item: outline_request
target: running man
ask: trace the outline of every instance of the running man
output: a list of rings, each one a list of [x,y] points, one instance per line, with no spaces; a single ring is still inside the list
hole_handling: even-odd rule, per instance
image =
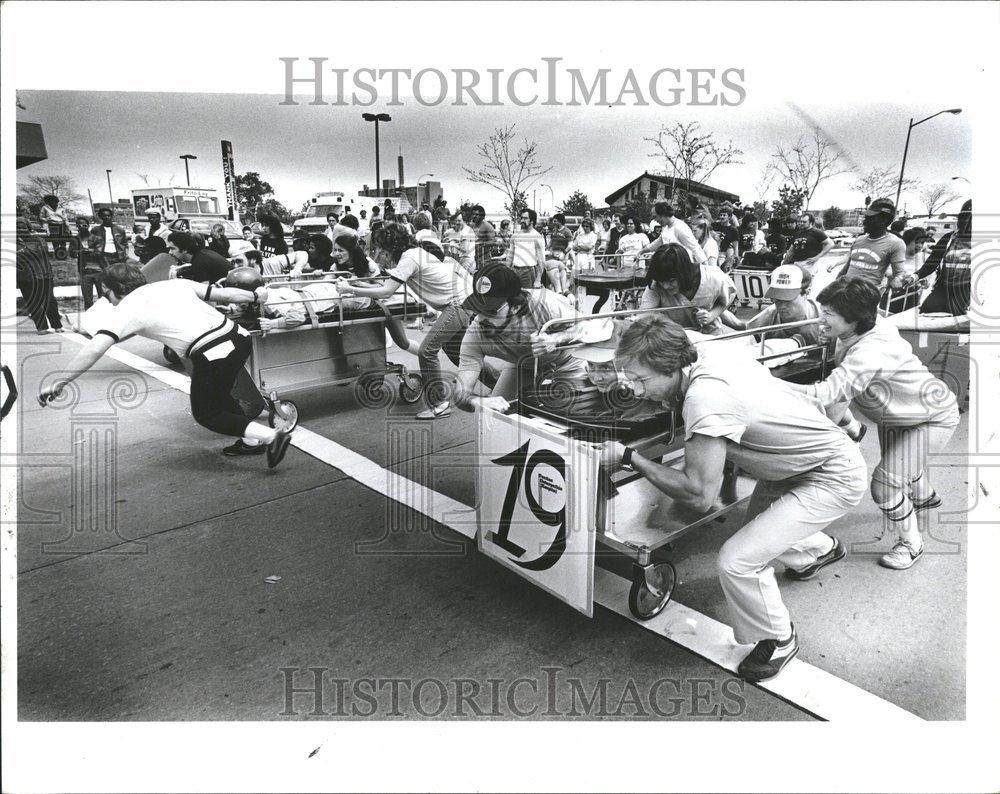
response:
[[[137,266],[116,263],[106,269],[99,282],[99,292],[115,308],[99,315],[100,325],[89,342],[70,362],[64,375],[40,392],[38,400],[43,406],[57,397],[67,385],[91,369],[113,345],[126,338],[136,335],[154,340],[191,359],[193,367],[190,388],[191,413],[197,423],[214,432],[240,439],[222,451],[227,455],[266,454],[271,469],[281,462],[290,443],[291,434],[250,420],[243,414],[231,393],[251,351],[250,334],[207,303],[250,303],[257,300],[258,294],[239,289],[220,288],[182,279],[174,279],[148,284]]]
[[[659,315],[645,315],[626,328],[616,350],[615,361],[637,396],[681,410],[685,435],[684,466],[678,470],[650,460],[618,442],[605,442],[601,457],[605,467],[631,467],[673,500],[700,513],[708,512],[718,500],[727,458],[758,481],[747,508],[746,524],[721,547],[717,563],[720,582],[733,617],[733,632],[737,643],[756,645],[738,666],[738,674],[752,683],[774,678],[798,651],[798,642],[788,610],[782,600],[773,569],[775,559],[785,565],[788,578],[807,579],[847,554],[840,541],[821,530],[861,502],[868,473],[858,447],[810,400],[792,391],[757,361],[713,351],[714,340],[694,348],[681,326]]]

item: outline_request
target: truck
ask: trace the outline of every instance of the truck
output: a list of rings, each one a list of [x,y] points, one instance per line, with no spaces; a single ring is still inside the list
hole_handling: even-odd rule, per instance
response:
[[[147,225],[146,212],[150,207],[159,207],[164,223],[169,224],[176,220],[186,220],[191,231],[202,234],[206,239],[210,236],[211,228],[216,224],[222,224],[230,244],[230,255],[234,256],[253,248],[253,244],[243,238],[242,225],[237,221],[230,220],[221,210],[217,192],[213,189],[169,186],[152,188],[148,187],[132,189],[132,205],[137,225]]]
[[[358,193],[353,194],[343,191],[329,191],[316,194],[310,200],[304,216],[294,221],[293,226],[295,230],[301,229],[309,233],[322,233],[328,226],[326,218],[329,212],[334,211],[342,218],[348,211],[356,215],[361,206]]]

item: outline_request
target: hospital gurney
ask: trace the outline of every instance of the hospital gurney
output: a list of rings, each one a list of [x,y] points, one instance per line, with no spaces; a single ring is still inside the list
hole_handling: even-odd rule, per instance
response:
[[[479,549],[588,615],[592,613],[593,565],[630,576],[629,609],[639,619],[650,619],[664,609],[671,598],[677,578],[672,544],[690,531],[721,519],[748,499],[756,482],[727,463],[718,500],[708,513],[699,514],[673,501],[634,471],[607,472],[596,464],[602,442],[614,439],[635,449],[643,456],[677,468],[683,465],[684,441],[681,413],[639,399],[592,367],[585,379],[537,382],[524,392],[505,414],[484,415],[479,434]],[[772,352],[765,345],[767,335],[811,324],[817,320],[806,320],[715,337],[702,337],[695,344],[722,348],[725,354],[750,355],[766,363],[790,357],[788,349]],[[814,380],[825,376],[827,345],[813,345],[795,350],[795,359],[771,370],[774,375]],[[668,308],[550,321],[541,330],[613,317],[672,311]],[[560,510],[542,509],[544,500],[554,501],[556,492],[564,494]],[[526,558],[532,543],[548,549],[536,560]],[[524,498],[515,498],[523,484]],[[557,526],[561,533],[548,540]]]
[[[384,302],[386,311],[379,304],[363,309],[345,308],[344,302],[353,298],[304,298],[299,301],[274,302],[268,305],[300,303],[306,309],[307,321],[295,328],[262,331],[255,320],[243,325],[251,332],[252,349],[248,365],[252,376],[264,393],[281,395],[330,386],[343,386],[357,381],[365,400],[371,404],[386,404],[392,397],[385,384],[385,375],[394,375],[399,379],[398,394],[403,401],[411,405],[421,398],[423,383],[419,374],[411,372],[403,365],[387,361],[386,351],[386,313],[403,320],[426,313],[426,305],[411,297],[405,287]],[[293,287],[316,283],[317,278],[306,274],[305,278],[267,281],[270,287]],[[336,304],[328,311],[316,312],[312,306],[319,301]],[[378,276],[361,279],[349,279],[349,283],[367,283],[388,277]]]
[[[633,262],[625,265],[624,254],[601,255],[589,255],[590,264],[574,270],[572,274],[577,290],[577,306],[584,295],[599,294],[606,290],[610,291],[609,303],[612,311],[619,311],[638,308],[642,293],[646,287],[645,269],[647,261],[651,255],[630,256]]]

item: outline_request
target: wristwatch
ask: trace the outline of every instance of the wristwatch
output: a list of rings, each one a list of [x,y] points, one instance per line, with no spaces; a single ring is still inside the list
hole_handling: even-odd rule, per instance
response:
[[[632,457],[635,450],[628,446],[626,446],[623,453],[621,463],[622,467],[629,470],[634,470],[632,462]]]

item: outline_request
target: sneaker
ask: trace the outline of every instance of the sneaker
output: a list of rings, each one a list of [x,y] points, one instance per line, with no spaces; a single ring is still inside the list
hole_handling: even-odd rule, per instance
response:
[[[450,416],[451,412],[449,401],[439,404],[419,413],[414,418],[418,420],[432,420],[438,418],[444,418]]]
[[[837,538],[833,538],[834,544],[830,551],[816,560],[813,564],[799,571],[787,567],[785,571],[785,576],[790,579],[797,580],[807,580],[812,578],[824,567],[842,559],[846,556],[846,550]]]
[[[755,683],[769,680],[777,676],[786,664],[797,654],[799,647],[796,634],[793,625],[791,637],[783,643],[773,639],[761,640],[738,666],[737,673],[740,677],[749,682]]]
[[[904,570],[910,568],[922,556],[923,550],[923,545],[915,553],[905,541],[899,540],[893,547],[891,551],[882,556],[879,560],[880,566],[896,570]]]
[[[291,438],[291,433],[284,430],[278,430],[273,440],[266,446],[268,467],[272,469],[278,465],[286,454]]]
[[[913,503],[914,510],[918,512],[923,510],[935,508],[939,507],[942,503],[941,498],[936,493],[932,491],[932,494],[925,500],[919,503],[915,501]]]
[[[265,453],[268,448],[267,444],[248,445],[241,439],[239,439],[233,444],[222,449],[223,454],[227,456],[237,456],[260,455]]]

